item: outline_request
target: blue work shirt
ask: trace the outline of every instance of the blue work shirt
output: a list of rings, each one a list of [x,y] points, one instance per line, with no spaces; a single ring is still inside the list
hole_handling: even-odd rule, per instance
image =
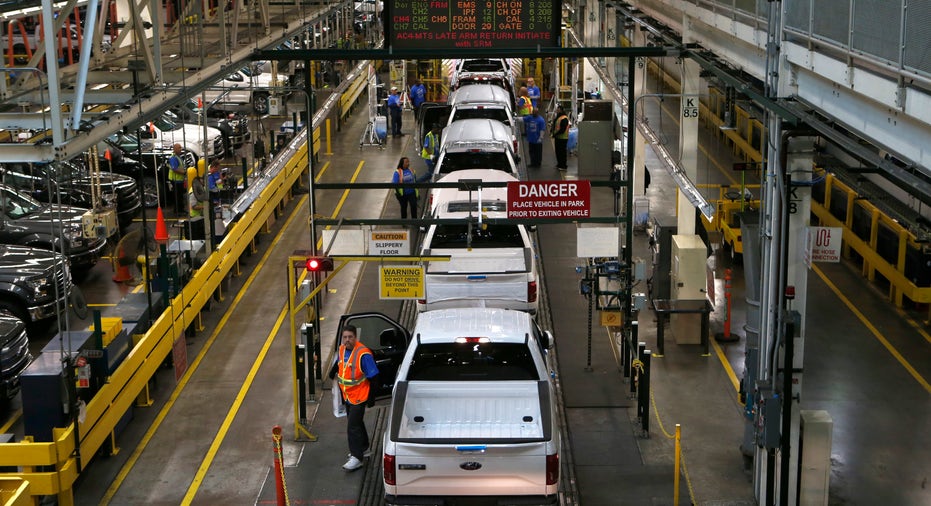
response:
[[[398,185],[402,183],[408,184],[413,183],[420,183],[425,182],[432,178],[432,173],[428,172],[423,175],[418,177],[416,173],[410,168],[404,169],[395,169],[392,178],[392,183]],[[407,195],[414,194],[419,196],[418,188],[407,187],[395,189],[398,195],[402,194]]]
[[[535,144],[543,143],[544,134],[546,130],[546,120],[539,114],[535,116],[531,115],[523,118],[525,126],[525,130],[528,141],[528,143]]]
[[[417,107],[425,102],[426,89],[424,84],[419,84],[411,87],[410,91],[410,95],[411,101],[413,106]]]
[[[361,358],[361,367],[363,372],[367,378],[371,378],[377,375],[379,371],[375,362],[372,354],[363,354]],[[349,360],[352,350],[346,349],[343,359],[345,361]]]
[[[221,179],[221,174],[218,170],[218,172],[213,172],[208,174],[207,178],[208,186],[208,191],[215,191],[219,189],[218,184]]]
[[[527,92],[528,92],[527,96],[531,99],[532,105],[534,108],[538,107],[539,100],[541,96],[540,88],[534,85],[535,86],[527,86]]]
[[[394,94],[388,96],[387,101],[387,106],[390,110],[400,112],[400,95]]]

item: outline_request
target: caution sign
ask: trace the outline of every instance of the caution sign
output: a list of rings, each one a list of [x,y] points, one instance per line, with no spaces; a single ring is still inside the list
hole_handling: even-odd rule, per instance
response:
[[[424,270],[422,266],[383,266],[379,268],[380,292],[380,299],[424,299]]]
[[[406,230],[399,230],[387,231],[370,231],[368,251],[370,255],[389,256],[405,256],[410,255],[410,233]]]

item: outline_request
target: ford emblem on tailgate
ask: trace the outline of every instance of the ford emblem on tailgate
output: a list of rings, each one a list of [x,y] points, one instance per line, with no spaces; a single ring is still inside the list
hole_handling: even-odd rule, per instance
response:
[[[462,463],[459,467],[464,470],[469,471],[474,471],[479,469],[482,467],[482,463],[471,461]]]

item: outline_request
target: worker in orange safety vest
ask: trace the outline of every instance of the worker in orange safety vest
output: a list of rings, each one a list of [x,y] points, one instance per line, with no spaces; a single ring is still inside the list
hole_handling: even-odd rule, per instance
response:
[[[369,437],[364,422],[365,409],[370,400],[370,393],[372,381],[379,372],[370,349],[358,341],[357,328],[352,325],[345,325],[342,330],[341,337],[342,343],[339,348],[335,368],[335,375],[331,371],[331,377],[335,376],[347,409],[347,436],[350,453],[349,458],[342,468],[348,471],[353,471],[363,466],[363,459],[370,443]]]

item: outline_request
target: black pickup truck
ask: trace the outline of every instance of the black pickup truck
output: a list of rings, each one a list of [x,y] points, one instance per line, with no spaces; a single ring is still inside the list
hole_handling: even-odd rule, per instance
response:
[[[32,359],[29,349],[29,343],[24,322],[15,317],[0,312],[0,345],[3,349],[0,353],[0,412],[5,412],[11,399],[20,391],[20,375],[30,363]]]
[[[50,318],[65,311],[68,307],[68,301],[73,291],[78,289],[73,285],[67,261],[63,255],[42,249],[20,246],[0,244],[0,313],[8,313],[26,322],[34,322]]]
[[[2,182],[27,193],[38,201],[48,203],[58,203],[88,209],[93,207],[93,186],[95,179],[99,186],[102,204],[115,206],[120,227],[124,228],[131,224],[142,208],[141,196],[135,180],[129,176],[108,172],[105,167],[95,176],[85,167],[83,161],[68,161],[55,164],[16,162],[0,164],[0,176]]]
[[[85,236],[82,225],[82,217],[87,210],[63,205],[42,204],[12,187],[0,184],[0,244],[26,246],[53,251],[60,251],[67,255],[72,270],[86,272],[95,265],[106,245],[106,238],[100,236],[93,238]]]

